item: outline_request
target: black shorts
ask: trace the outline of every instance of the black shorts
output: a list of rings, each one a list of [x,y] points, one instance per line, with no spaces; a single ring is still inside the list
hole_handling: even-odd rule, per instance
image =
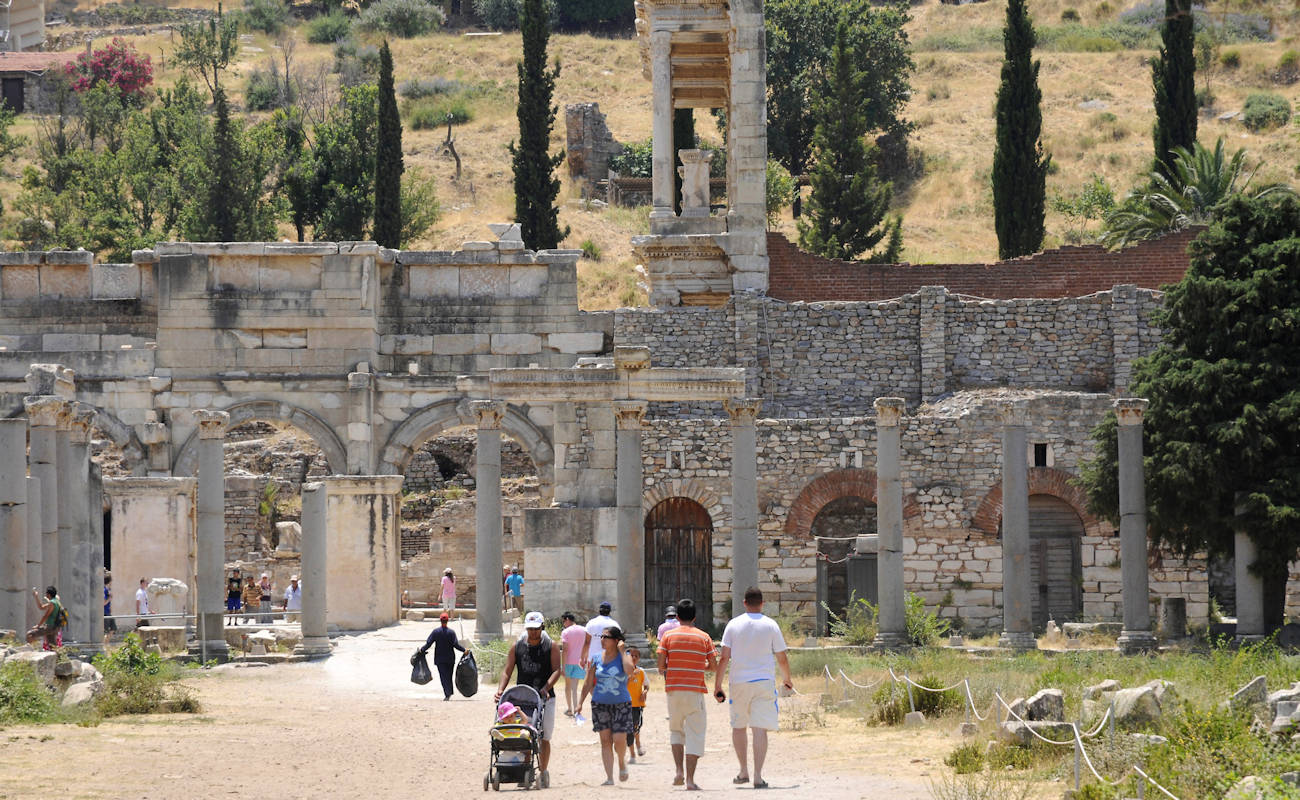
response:
[[[630,702],[614,704],[592,703],[592,711],[593,731],[610,730],[615,733],[629,733],[634,731],[633,722],[632,707]]]

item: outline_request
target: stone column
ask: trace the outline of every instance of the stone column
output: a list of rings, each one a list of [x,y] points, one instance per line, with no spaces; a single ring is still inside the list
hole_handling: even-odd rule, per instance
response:
[[[66,413],[66,403],[61,397],[51,396],[28,396],[24,402],[29,424],[31,474],[41,484],[41,550],[41,577],[36,586],[42,593],[48,585],[57,585],[59,555],[58,540],[59,492],[57,472],[57,457],[56,432],[59,418]]]
[[[727,228],[728,234],[726,245],[734,292],[753,291],[766,292],[768,285],[768,257],[766,248],[765,189],[767,153],[766,124],[766,40],[762,0],[733,0],[729,3],[731,27],[729,34],[729,84]]]
[[[374,449],[372,423],[374,416],[374,375],[368,371],[368,365],[365,370],[359,369],[348,374],[348,389],[347,468],[348,474],[368,474],[374,470]]]
[[[61,477],[67,476],[66,484],[61,479],[60,506],[66,513],[61,516],[60,536],[63,534],[62,519],[67,517],[71,552],[63,552],[62,562],[70,566],[70,580],[59,589],[69,613],[69,625],[64,637],[88,646],[98,645],[100,637],[92,636],[90,615],[93,601],[91,594],[91,547],[89,459],[89,439],[95,412],[79,403],[73,403],[74,409],[68,424],[67,470],[61,458],[60,465]]]
[[[999,406],[1003,424],[1002,451],[1002,537],[1003,559],[1003,631],[1000,638],[1000,646],[1020,650],[1036,649],[1036,641],[1032,629],[1032,606],[1029,549],[1028,482],[1026,439],[1026,409],[1023,401],[1004,401]]]
[[[618,401],[613,404],[616,418],[616,492],[618,545],[616,553],[617,595],[614,616],[622,625],[629,643],[641,643],[645,638],[645,546],[642,513],[643,471],[641,452],[642,423],[648,404],[643,401]]]
[[[67,402],[56,427],[56,441],[58,484],[57,502],[59,509],[57,538],[58,542],[58,554],[56,587],[65,603],[69,617],[69,625],[64,634],[64,640],[80,641],[74,620],[73,585],[75,581],[76,535],[75,522],[77,515],[76,503],[73,498],[75,465],[72,452],[71,426],[76,404]]]
[[[224,635],[224,577],[225,543],[223,443],[229,422],[229,413],[211,410],[198,410],[194,414],[199,427],[196,566],[196,609],[198,646],[208,659],[225,660],[229,650]]]
[[[104,498],[102,473],[99,466],[91,462],[89,466],[89,481],[88,504],[89,513],[90,571],[89,592],[90,596],[89,615],[90,636],[88,643],[98,648],[104,637],[104,523],[103,506]]]
[[[757,505],[756,421],[762,402],[760,398],[740,398],[724,401],[724,407],[730,417],[733,442],[732,467],[732,603],[733,615],[743,614],[743,598],[746,588],[759,584],[759,561]]]
[[[15,630],[20,637],[25,630],[29,605],[35,602],[28,593],[27,574],[27,422],[21,418],[0,420],[0,628]]]
[[[1143,416],[1149,401],[1135,398],[1119,398],[1114,403],[1118,425],[1118,465],[1123,613],[1123,629],[1117,641],[1119,649],[1126,654],[1153,651],[1157,645],[1151,628],[1147,556],[1147,529],[1143,453]]]
[[[27,573],[25,585],[29,589],[34,587],[43,592],[42,535],[42,522],[41,518],[42,498],[39,479],[28,477],[26,481],[27,485]],[[27,606],[27,618],[28,626],[36,624],[41,613],[36,605],[29,600]]]
[[[674,112],[672,94],[671,31],[655,30],[650,33],[652,92],[652,204],[651,218],[674,218],[675,156],[672,125]]]
[[[1265,634],[1263,600],[1263,580],[1250,569],[1258,557],[1258,547],[1244,527],[1239,527],[1234,536],[1234,565],[1236,596],[1236,614],[1237,618],[1236,639],[1239,643],[1251,642],[1261,640]],[[1237,511],[1239,517],[1243,514],[1242,502],[1239,496]]]
[[[502,638],[502,613],[500,599],[497,595],[503,559],[501,491],[501,424],[505,411],[505,403],[501,401],[474,401],[470,404],[478,420],[476,459],[476,633],[479,641],[489,641]]]
[[[328,656],[331,650],[327,632],[327,583],[326,492],[324,484],[317,482],[302,486],[302,505],[301,574],[302,606],[301,623],[302,641],[295,649],[295,653],[312,657]]]
[[[905,606],[901,465],[901,424],[905,403],[904,398],[882,397],[875,400],[877,435],[877,517],[878,631],[873,644],[882,649],[897,649],[908,645]]]

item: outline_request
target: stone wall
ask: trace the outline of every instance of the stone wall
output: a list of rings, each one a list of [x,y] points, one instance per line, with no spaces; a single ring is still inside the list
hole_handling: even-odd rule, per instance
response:
[[[595,184],[605,179],[610,159],[623,151],[623,145],[614,139],[607,126],[605,115],[600,112],[598,103],[591,102],[565,105],[566,153],[570,178],[582,180],[584,197],[593,197]]]

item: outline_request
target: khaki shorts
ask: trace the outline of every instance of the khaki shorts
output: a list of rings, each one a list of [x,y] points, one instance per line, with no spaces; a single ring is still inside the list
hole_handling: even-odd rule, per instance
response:
[[[702,756],[704,751],[706,728],[705,693],[689,691],[671,691],[666,693],[671,745],[683,745],[685,755]]]
[[[775,682],[771,679],[752,682],[729,684],[730,721],[733,729],[748,728],[757,728],[769,730],[778,730],[779,720]]]

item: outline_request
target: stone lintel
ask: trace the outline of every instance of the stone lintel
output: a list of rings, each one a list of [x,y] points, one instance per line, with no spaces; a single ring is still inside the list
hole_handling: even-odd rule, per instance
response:
[[[103,483],[105,494],[112,496],[137,496],[182,495],[195,498],[197,490],[197,479],[192,477],[123,477],[121,478],[104,478]]]
[[[31,364],[25,378],[27,385],[27,393],[34,396],[45,395],[51,395],[60,397],[66,400],[71,400],[75,398],[75,375],[72,369],[60,364],[40,363],[42,364]]]
[[[1118,425],[1142,425],[1145,411],[1149,404],[1149,400],[1137,398],[1118,398],[1114,402]]]
[[[396,495],[401,489],[404,477],[400,475],[376,475],[374,476],[333,476],[322,478],[319,484],[323,485],[328,496],[384,494]]]

